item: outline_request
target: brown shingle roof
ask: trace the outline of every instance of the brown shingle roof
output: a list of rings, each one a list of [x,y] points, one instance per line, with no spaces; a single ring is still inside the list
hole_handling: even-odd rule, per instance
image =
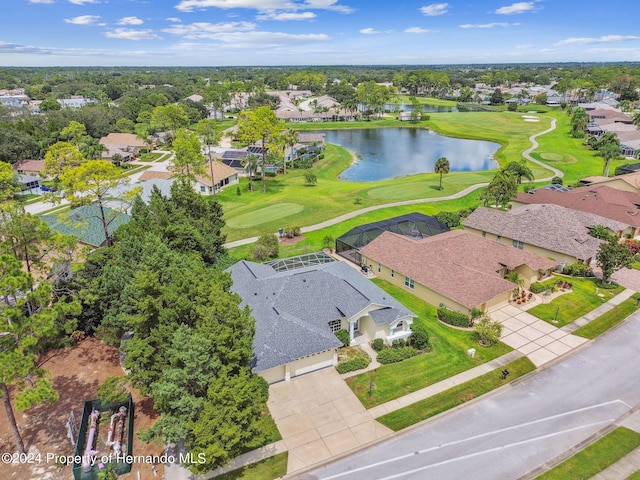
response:
[[[17,171],[21,171],[40,172],[44,169],[44,160],[24,159],[26,160],[21,160],[17,162],[13,165],[13,169]]]
[[[581,260],[586,260],[593,257],[597,254],[601,241],[589,235],[589,228],[598,225],[602,225],[614,231],[619,231],[627,228],[625,224],[592,214],[550,204],[532,204],[512,209],[509,213],[479,206],[463,223],[464,226],[498,235],[552,251],[575,257]]]
[[[141,175],[139,179],[141,181],[146,181],[156,179],[161,179],[165,180],[171,178],[173,174],[172,172],[160,171],[155,171],[145,170]]]
[[[516,198],[520,203],[537,204],[545,203],[557,205],[580,211],[597,215],[617,222],[621,222],[627,226],[640,227],[640,194],[616,189],[607,185],[588,185],[588,186],[576,188],[566,192],[558,192],[546,190],[538,190],[534,193],[525,194],[520,192]],[[615,224],[599,223],[614,231],[621,231],[625,228],[616,228]]]
[[[147,146],[146,142],[138,137],[134,134],[124,133],[109,133],[108,135],[100,139],[99,143],[105,145],[109,145],[131,147],[138,147],[142,148]]]
[[[469,308],[474,308],[492,299],[498,295],[514,289],[514,284],[504,279],[498,272],[506,266],[510,269],[523,265],[527,265],[534,270],[547,270],[555,267],[557,263],[535,255],[482,237],[462,230],[454,230],[418,240],[416,240],[390,232],[385,232],[360,250],[361,254],[394,270],[400,274],[409,277],[432,290]]]
[[[223,180],[238,174],[237,170],[223,163],[218,161],[213,161],[213,170],[214,182],[218,183]],[[196,176],[197,180],[204,185],[212,186],[210,174],[210,165],[208,161],[204,168],[205,174]]]

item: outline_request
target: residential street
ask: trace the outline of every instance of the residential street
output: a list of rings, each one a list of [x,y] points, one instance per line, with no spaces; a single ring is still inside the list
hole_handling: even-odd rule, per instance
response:
[[[622,417],[640,402],[640,378],[637,374],[636,360],[640,354],[640,315],[636,314],[630,321],[581,350],[493,395],[487,397],[367,450],[347,457],[299,477],[305,479],[413,479],[436,478],[452,480],[461,479],[517,479],[546,463]]]

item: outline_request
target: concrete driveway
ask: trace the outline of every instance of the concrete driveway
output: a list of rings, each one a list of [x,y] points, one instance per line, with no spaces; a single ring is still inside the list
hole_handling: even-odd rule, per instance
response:
[[[494,320],[499,321],[503,326],[501,341],[527,356],[538,367],[553,360],[588,341],[584,338],[576,336],[557,328],[542,320],[513,305],[507,305],[491,313],[490,317]]]
[[[348,387],[334,368],[327,368],[322,370],[294,378],[288,382],[280,382],[270,386],[268,407],[277,425],[289,452],[288,474],[338,455],[391,434],[391,430],[375,421]]]

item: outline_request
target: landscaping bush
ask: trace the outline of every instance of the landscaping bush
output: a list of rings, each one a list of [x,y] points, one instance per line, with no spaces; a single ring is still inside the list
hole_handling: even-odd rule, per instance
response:
[[[542,283],[532,283],[529,288],[529,290],[533,293],[537,294],[542,293],[547,290],[549,286],[541,284]]]
[[[278,237],[274,234],[263,234],[258,239],[254,248],[253,254],[254,258],[258,261],[263,261],[269,258],[277,257],[278,253],[279,247]]]
[[[563,268],[563,273],[571,276],[578,277],[593,276],[590,267],[580,262],[575,262]]]
[[[471,326],[471,319],[467,315],[457,312],[448,309],[444,307],[439,307],[437,311],[437,316],[439,320],[450,325],[466,328]]]
[[[394,339],[391,345],[392,348],[404,348],[406,345],[406,341],[403,339],[396,339],[395,341]]]
[[[412,357],[418,354],[418,351],[413,347],[405,347],[399,348],[389,348],[385,349],[378,353],[377,358],[378,362],[382,364],[386,364],[395,363]]]
[[[365,368],[370,364],[370,360],[362,357],[358,357],[348,360],[337,365],[336,370],[341,374],[347,373],[352,371],[359,370]]]
[[[455,212],[441,212],[437,214],[436,213],[435,217],[438,221],[450,228],[454,228],[460,226],[460,221],[461,219],[459,214]]]
[[[499,341],[502,331],[502,326],[499,322],[492,320],[486,316],[484,316],[478,320],[475,326],[475,334],[479,344],[485,347],[490,347]]]
[[[563,185],[563,181],[561,177],[557,176],[554,176],[551,181],[551,184]]]
[[[629,249],[634,256],[640,252],[640,242],[634,240],[628,239],[626,241],[625,239],[625,244]]]
[[[335,334],[338,339],[342,342],[344,346],[346,346],[350,345],[350,337],[349,332],[343,329],[341,329],[337,331],[336,330]]]
[[[417,326],[413,328],[413,331],[409,339],[409,344],[415,348],[421,351],[431,351],[431,346],[428,332],[422,327],[417,327]]]
[[[381,338],[375,338],[371,343],[373,350],[379,352],[383,350],[384,346],[384,340]]]

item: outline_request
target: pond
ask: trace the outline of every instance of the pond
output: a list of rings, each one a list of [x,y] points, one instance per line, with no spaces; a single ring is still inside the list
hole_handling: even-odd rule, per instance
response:
[[[369,129],[328,130],[321,132],[326,134],[326,142],[339,145],[352,152],[356,158],[353,164],[339,175],[340,179],[352,181],[377,181],[421,173],[432,173],[437,159],[444,156],[449,160],[451,172],[487,170],[497,168],[497,163],[493,157],[501,145],[494,142],[463,139],[443,136],[427,130],[414,128],[373,128]]]

